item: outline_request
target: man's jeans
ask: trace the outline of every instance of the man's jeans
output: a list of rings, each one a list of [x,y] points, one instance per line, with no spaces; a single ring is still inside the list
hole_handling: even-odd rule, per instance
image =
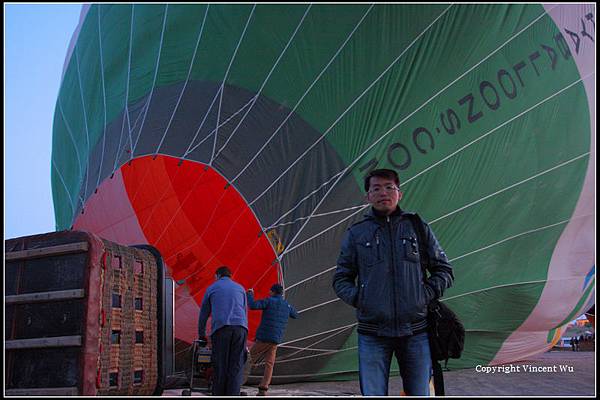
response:
[[[212,347],[212,360],[214,367],[213,385],[212,390],[213,395],[224,396],[239,396],[243,377],[243,370],[246,359],[246,351],[245,353],[247,334],[247,330],[242,326],[230,326],[226,325],[215,332],[211,335]]]
[[[388,396],[388,385],[391,361],[394,352],[399,365],[404,390],[407,395],[414,396],[429,396],[429,381],[432,374],[432,364],[427,332],[411,336],[394,338],[390,337],[382,337],[358,334],[359,369],[361,393],[366,396]]]

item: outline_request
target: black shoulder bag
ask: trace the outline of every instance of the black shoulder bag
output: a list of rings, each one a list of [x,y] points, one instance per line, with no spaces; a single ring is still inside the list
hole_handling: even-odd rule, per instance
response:
[[[449,358],[460,358],[464,345],[465,330],[463,325],[456,315],[448,306],[436,299],[434,299],[428,306],[428,333],[433,369],[435,395],[444,396],[443,372],[439,361],[445,360],[445,366],[447,369],[447,363]],[[419,216],[409,214],[411,221],[416,232],[420,255],[420,259],[424,283],[427,278],[426,268],[429,264],[429,257],[425,246],[427,242],[423,222]]]

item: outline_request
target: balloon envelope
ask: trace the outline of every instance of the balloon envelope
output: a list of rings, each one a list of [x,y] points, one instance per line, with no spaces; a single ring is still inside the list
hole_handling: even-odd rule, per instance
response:
[[[331,284],[343,233],[367,211],[363,187],[363,175],[375,168],[395,168],[401,176],[402,208],[419,213],[430,225],[454,266],[455,282],[442,299],[458,313],[467,329],[464,356],[449,363],[450,368],[508,362],[547,350],[560,338],[566,323],[589,308],[594,301],[595,81],[594,4],[347,4],[194,4],[85,5],[66,59],[53,127],[52,181],[57,229],[83,229],[123,244],[149,243],[161,251],[170,275],[176,280],[176,337],[183,347],[196,337],[199,306],[218,265],[231,266],[235,280],[264,298],[273,282],[283,283],[286,297],[300,312],[300,320],[291,320],[277,355],[275,381],[352,378],[358,369],[355,311],[336,297]],[[254,339],[261,312],[250,311],[250,341]]]

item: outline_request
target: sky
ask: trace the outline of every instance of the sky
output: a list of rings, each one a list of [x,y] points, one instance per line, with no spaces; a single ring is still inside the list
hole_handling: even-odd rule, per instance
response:
[[[52,130],[55,105],[61,80],[63,66],[70,40],[77,26],[82,5],[74,3],[64,4],[8,4],[4,3],[4,217],[4,227],[5,239],[54,231],[55,226],[51,184],[51,174]]]

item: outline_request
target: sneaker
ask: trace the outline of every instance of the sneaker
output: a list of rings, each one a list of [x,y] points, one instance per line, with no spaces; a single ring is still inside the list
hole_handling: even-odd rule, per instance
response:
[[[257,396],[267,396],[267,390],[269,389],[264,388],[260,388],[260,386],[258,390]]]

